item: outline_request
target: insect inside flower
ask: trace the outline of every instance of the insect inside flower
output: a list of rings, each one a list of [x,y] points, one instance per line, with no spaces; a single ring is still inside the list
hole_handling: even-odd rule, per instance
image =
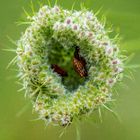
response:
[[[73,63],[74,68],[76,72],[81,76],[79,77],[87,77],[88,75],[86,68],[86,62],[84,58],[79,55],[80,48],[77,46],[76,46],[74,54]]]
[[[95,14],[91,11],[86,10],[85,8],[80,10],[67,10],[57,6],[52,7],[45,5],[39,9],[39,12],[35,12],[33,16],[28,18],[30,22],[29,26],[25,30],[20,39],[16,42],[17,50],[16,49],[17,56],[13,59],[17,64],[19,71],[18,76],[22,86],[22,89],[25,89],[25,95],[30,97],[30,98],[33,103],[33,108],[39,115],[39,119],[44,120],[46,124],[57,124],[66,127],[72,123],[76,119],[80,119],[85,116],[87,118],[94,110],[98,110],[104,105],[105,108],[110,109],[106,103],[112,100],[111,94],[114,90],[115,83],[120,82],[123,77],[124,64],[123,63],[126,58],[120,51],[121,51],[116,43],[117,42],[116,38],[110,38],[111,34],[103,28],[103,24],[99,22]]]
[[[67,77],[68,75],[68,73],[63,69],[57,65],[56,64],[52,64],[51,67],[53,70],[55,72],[62,77]]]

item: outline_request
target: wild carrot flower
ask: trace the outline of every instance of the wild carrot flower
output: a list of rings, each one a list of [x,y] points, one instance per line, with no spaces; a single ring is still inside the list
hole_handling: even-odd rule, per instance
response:
[[[19,68],[19,75],[27,96],[32,99],[34,111],[38,112],[40,119],[44,120],[48,123],[52,122],[59,125],[64,126],[71,124],[73,119],[90,113],[104,105],[112,98],[112,90],[115,84],[121,79],[123,70],[123,63],[122,61],[123,55],[120,54],[117,44],[113,40],[109,38],[108,34],[93,12],[85,10],[78,11],[74,10],[69,11],[65,10],[58,6],[51,7],[47,6],[43,6],[33,17],[29,19],[31,23],[19,40],[17,46],[17,64]],[[74,63],[77,67],[77,72],[81,73],[85,70],[87,70],[87,76],[81,78],[75,71],[72,62],[74,58],[78,61],[74,61]],[[52,69],[52,65],[56,65],[55,69]],[[69,73],[63,77],[65,71]],[[77,52],[76,48],[79,48],[79,52]]]

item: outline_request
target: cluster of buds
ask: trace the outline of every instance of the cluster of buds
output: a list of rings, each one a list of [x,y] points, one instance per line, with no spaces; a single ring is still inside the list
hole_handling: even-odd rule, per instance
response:
[[[71,11],[62,9],[62,8],[57,6],[51,7],[47,6],[43,6],[34,16],[30,18],[31,25],[27,28],[25,32],[20,39],[17,44],[17,59],[19,70],[19,75],[21,80],[22,80],[26,95],[32,99],[33,103],[34,112],[38,112],[40,119],[44,120],[48,123],[53,123],[61,125],[66,126],[72,123],[73,118],[78,117],[84,114],[88,114],[92,112],[103,104],[107,103],[112,98],[111,93],[114,86],[116,82],[120,81],[120,77],[122,77],[123,67],[122,55],[121,55],[117,46],[112,39],[110,39],[104,28],[104,25],[100,23],[94,13],[86,10],[85,9],[80,11],[72,10]],[[66,68],[68,71],[72,71],[72,68],[65,64],[65,60],[72,60],[70,55],[65,55],[66,50],[68,53],[73,55],[73,64],[78,75],[79,73],[85,84],[80,84],[75,88],[71,90],[63,84],[63,79],[64,81],[66,76],[68,82],[72,78],[72,74],[68,75],[64,69]],[[52,52],[54,55],[52,60],[59,64],[63,64],[64,70],[56,64],[52,64],[51,59]],[[72,81],[68,86],[74,85]],[[64,58],[64,60],[60,61],[60,57]],[[77,82],[79,77],[73,80]],[[77,50],[74,55],[73,49]],[[76,47],[78,46],[80,51]]]

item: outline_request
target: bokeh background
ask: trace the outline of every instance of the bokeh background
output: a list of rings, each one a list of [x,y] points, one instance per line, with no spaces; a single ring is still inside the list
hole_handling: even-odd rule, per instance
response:
[[[75,126],[73,125],[69,127],[61,138],[58,138],[63,128],[51,126],[45,127],[44,121],[35,121],[37,115],[32,113],[32,108],[31,104],[29,100],[24,98],[24,92],[16,92],[20,88],[17,83],[15,66],[13,66],[8,69],[5,69],[10,61],[15,55],[14,53],[4,51],[2,49],[16,47],[8,40],[7,36],[11,37],[15,40],[19,39],[21,33],[25,28],[27,26],[18,26],[14,23],[20,20],[24,17],[23,12],[23,7],[28,10],[30,4],[29,0],[0,0],[0,140],[48,140],[46,139],[57,140],[61,139],[64,140],[77,140]],[[79,125],[79,132],[82,140],[125,140],[140,140],[140,69],[136,69],[133,73],[133,78],[132,80],[125,78],[124,81],[125,85],[119,88],[119,93],[114,110],[118,113],[121,119],[121,122],[116,119],[110,112],[106,111],[103,114],[103,121],[101,124],[98,120],[94,119],[97,118],[97,114],[93,115],[93,123],[81,122]],[[128,55],[132,53],[136,54],[131,61],[131,64],[140,64],[140,0],[86,0],[83,1],[88,8],[96,12],[98,9],[102,8],[101,13],[105,15],[107,19],[107,23],[112,25],[116,32],[120,32],[122,39],[121,44],[121,48],[128,51]],[[74,1],[75,0],[58,0],[58,3],[65,8],[70,9]],[[81,0],[76,0],[75,9],[79,9]],[[33,0],[34,5],[38,8],[38,4],[37,0]],[[54,2],[50,0],[52,3]],[[100,18],[100,14],[98,17]]]

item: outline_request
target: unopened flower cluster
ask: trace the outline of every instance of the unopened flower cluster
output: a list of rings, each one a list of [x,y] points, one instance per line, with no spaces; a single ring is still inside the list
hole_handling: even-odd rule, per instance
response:
[[[71,11],[62,9],[61,7],[55,6],[52,8],[48,6],[44,6],[32,17],[28,17],[31,23],[30,25],[23,34],[21,38],[18,42],[17,53],[18,58],[19,76],[22,81],[23,87],[25,90],[25,95],[31,98],[33,103],[33,107],[34,111],[38,112],[39,118],[45,120],[47,124],[52,122],[64,126],[69,125],[73,119],[93,112],[94,110],[110,101],[112,96],[112,90],[116,82],[120,81],[122,77],[123,73],[123,65],[122,56],[117,45],[114,40],[109,38],[108,33],[104,28],[105,25],[100,23],[96,17],[93,12],[88,11],[84,9],[80,11],[72,10]],[[75,45],[80,46],[80,55],[84,57],[87,63],[88,75],[88,80],[86,80],[84,85],[79,85],[76,90],[70,91],[62,84],[61,77],[51,69],[48,57],[50,49],[54,49],[51,46],[55,40],[57,42],[66,48],[69,48]]]

